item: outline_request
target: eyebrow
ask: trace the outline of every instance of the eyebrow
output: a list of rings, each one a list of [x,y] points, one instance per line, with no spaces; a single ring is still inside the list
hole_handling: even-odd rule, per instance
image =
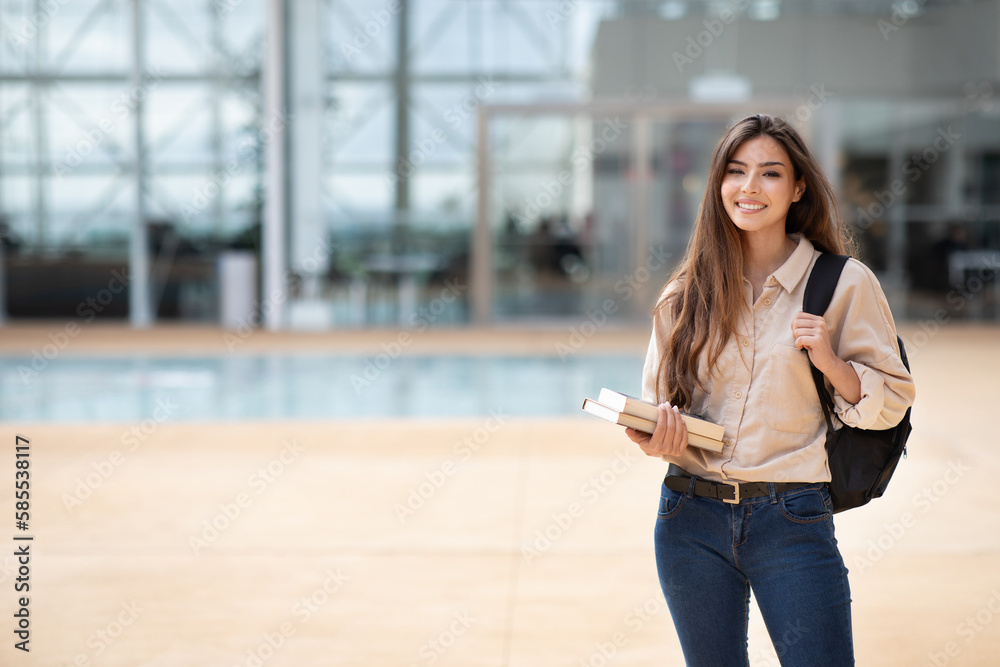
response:
[[[759,163],[758,167],[779,166],[786,166],[783,162],[777,161],[771,161],[767,162]],[[745,167],[748,164],[738,160],[733,159],[729,160],[729,164],[737,164]]]

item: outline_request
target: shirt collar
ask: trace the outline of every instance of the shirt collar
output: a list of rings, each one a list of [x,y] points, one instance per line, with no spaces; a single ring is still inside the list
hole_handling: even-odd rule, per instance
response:
[[[806,237],[800,236],[798,240],[798,245],[786,261],[771,275],[789,294],[793,291],[808,271],[815,253],[814,246]]]

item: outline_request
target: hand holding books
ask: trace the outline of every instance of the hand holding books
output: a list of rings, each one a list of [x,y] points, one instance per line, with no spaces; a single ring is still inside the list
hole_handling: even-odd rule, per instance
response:
[[[600,392],[598,400],[585,399],[582,409],[587,412],[610,422],[626,426],[640,432],[652,434],[656,428],[659,412],[657,405],[604,388]],[[682,420],[687,430],[688,444],[715,452],[721,452],[723,448],[724,427],[693,416],[675,412]]]

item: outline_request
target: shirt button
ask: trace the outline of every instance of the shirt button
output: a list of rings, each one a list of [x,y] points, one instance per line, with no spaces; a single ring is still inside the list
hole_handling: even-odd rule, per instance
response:
[[[770,305],[771,303],[771,299],[769,298],[765,298],[764,300],[764,304],[766,305]]]
[[[750,341],[747,337],[747,339],[744,339],[743,344],[746,347],[750,345]]]
[[[735,396],[738,400],[739,399],[742,397],[742,393],[741,391],[737,391],[735,394]]]

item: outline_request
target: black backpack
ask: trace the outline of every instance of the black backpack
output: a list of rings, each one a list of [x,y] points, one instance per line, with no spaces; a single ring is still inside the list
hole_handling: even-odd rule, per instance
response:
[[[866,430],[843,425],[836,432],[833,427],[836,416],[832,399],[825,387],[823,374],[813,365],[811,370],[828,427],[826,446],[832,479],[829,486],[834,512],[839,512],[866,504],[872,499],[882,496],[900,459],[906,455],[906,441],[911,431],[909,407],[898,425],[886,430]],[[818,257],[807,282],[802,309],[808,314],[823,315],[827,309],[848,256],[823,253]],[[897,336],[901,358],[906,370],[910,370],[902,339]]]

